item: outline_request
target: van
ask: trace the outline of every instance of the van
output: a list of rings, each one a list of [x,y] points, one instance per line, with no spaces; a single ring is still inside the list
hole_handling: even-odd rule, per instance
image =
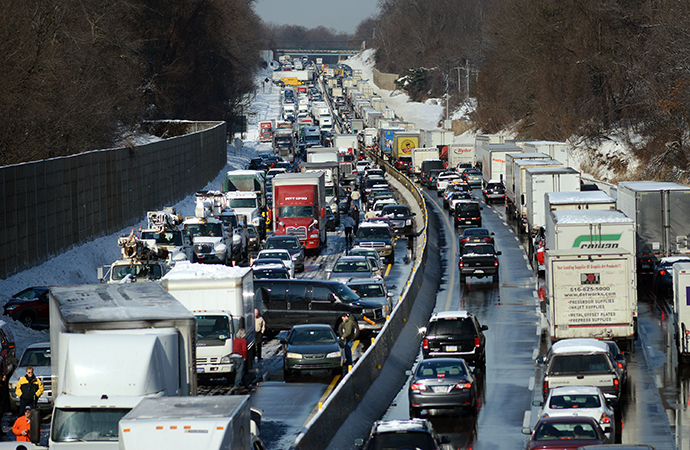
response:
[[[374,301],[369,301],[360,297],[346,285],[340,282],[309,279],[256,279],[254,285],[256,307],[262,311],[262,315],[265,319],[269,333],[276,333],[282,330],[288,330],[295,325],[307,323],[317,323],[330,325],[335,327],[344,313],[355,314],[361,330],[369,330],[380,329],[385,322],[382,305]]]
[[[420,178],[419,182],[423,185],[427,185],[429,181],[429,174],[432,169],[444,169],[444,164],[442,160],[438,159],[426,159],[422,161],[421,167]]]

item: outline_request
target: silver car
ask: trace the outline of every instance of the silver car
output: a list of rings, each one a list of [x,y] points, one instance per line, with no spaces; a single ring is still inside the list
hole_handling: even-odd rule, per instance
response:
[[[9,380],[9,393],[13,412],[18,410],[20,401],[15,392],[16,387],[21,377],[25,376],[27,367],[31,365],[34,369],[34,373],[41,381],[45,390],[38,400],[38,408],[47,410],[53,408],[52,383],[53,380],[51,372],[51,350],[49,342],[31,344],[22,355],[18,366],[12,375]]]
[[[354,278],[370,278],[374,277],[375,269],[370,262],[368,256],[343,256],[338,259],[328,275],[328,279],[347,283]]]

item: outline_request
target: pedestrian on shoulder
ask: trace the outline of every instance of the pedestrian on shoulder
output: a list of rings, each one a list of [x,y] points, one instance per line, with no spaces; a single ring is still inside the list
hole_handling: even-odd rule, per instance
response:
[[[246,332],[243,328],[239,329],[233,342],[233,350],[232,356],[235,372],[235,377],[234,386],[238,388],[242,386],[245,368],[245,363],[248,353],[247,349]]]
[[[266,322],[264,318],[260,315],[258,309],[254,309],[255,318],[255,322],[256,344],[256,351],[257,359],[260,360],[262,359],[262,342],[266,329]]]
[[[42,395],[44,388],[40,379],[35,376],[33,366],[28,366],[26,370],[26,375],[20,378],[15,389],[15,393],[20,400],[19,411],[24,411],[26,406],[36,407],[38,398]]]
[[[30,442],[29,434],[30,430],[30,418],[32,407],[30,406],[26,406],[23,411],[23,415],[18,418],[15,422],[12,428],[12,432],[17,436],[16,440],[20,442]]]
[[[344,313],[341,317],[341,322],[338,327],[338,334],[344,342],[344,346],[343,348],[345,352],[347,366],[351,366],[353,364],[352,353],[352,347],[353,343],[359,336],[360,331],[358,323],[352,314]]]

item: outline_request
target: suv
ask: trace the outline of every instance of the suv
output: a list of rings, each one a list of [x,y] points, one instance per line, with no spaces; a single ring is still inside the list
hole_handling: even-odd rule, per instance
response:
[[[9,379],[9,391],[12,411],[18,412],[20,401],[15,392],[18,381],[26,374],[26,368],[31,365],[34,369],[34,374],[39,378],[42,383],[44,388],[44,392],[38,400],[38,409],[52,409],[53,403],[52,388],[53,380],[53,376],[51,372],[51,351],[50,342],[32,344],[27,347],[19,361],[17,368]]]
[[[414,233],[414,223],[413,218],[416,214],[411,212],[409,207],[406,205],[395,204],[395,205],[385,205],[379,214],[379,216],[389,218],[391,222],[392,228],[396,236],[403,236],[410,238]]]
[[[461,200],[456,203],[453,212],[454,220],[453,220],[455,228],[462,226],[467,226],[482,227],[482,219],[481,212],[482,208],[477,201]]]
[[[545,400],[552,388],[571,385],[594,386],[601,389],[610,404],[616,405],[620,398],[623,383],[621,371],[618,367],[609,347],[606,343],[593,338],[575,338],[562,340],[554,343],[547,355],[538,359],[537,362],[545,364],[542,392]]]
[[[49,323],[49,305],[48,300],[49,288],[46,286],[35,286],[23,290],[13,295],[4,306],[4,314],[15,320],[19,321],[28,328],[38,325],[43,325],[47,326]]]
[[[489,275],[493,276],[493,282],[497,283],[499,279],[499,262],[498,257],[502,252],[496,251],[494,245],[488,243],[476,244],[467,243],[461,247],[459,259],[460,281],[461,285],[466,283],[466,276],[474,276],[478,278],[482,278]]]
[[[366,443],[361,438],[355,440],[355,446],[366,450],[389,449],[399,449],[406,448],[424,450],[439,450],[445,448],[444,444],[450,443],[450,439],[447,436],[439,437],[434,430],[431,423],[425,419],[413,419],[409,420],[377,421],[373,425]]]
[[[389,226],[383,223],[363,222],[358,228],[355,238],[354,246],[369,248],[374,248],[378,253],[380,257],[386,257],[386,264],[394,264],[394,248],[393,235]]]
[[[487,325],[481,325],[474,315],[466,311],[445,311],[432,314],[428,324],[420,330],[423,334],[422,351],[424,358],[433,357],[450,357],[463,358],[467,364],[476,367],[485,367],[485,337],[483,332],[489,329]]]
[[[482,192],[486,203],[489,204],[496,200],[501,201],[505,201],[505,187],[501,181],[490,180],[486,185]]]
[[[401,172],[405,174],[407,174],[411,165],[412,165],[412,157],[410,156],[401,156],[395,163],[395,168]]]
[[[264,249],[286,249],[290,254],[295,268],[295,272],[304,272],[304,247],[301,243],[299,238],[295,236],[285,235],[278,236],[271,236],[266,239]]]

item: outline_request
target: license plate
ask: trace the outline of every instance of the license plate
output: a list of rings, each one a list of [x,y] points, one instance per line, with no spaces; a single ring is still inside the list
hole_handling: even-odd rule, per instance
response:
[[[464,224],[471,224],[472,222],[468,220],[464,222],[466,223]]]
[[[443,393],[447,392],[447,388],[444,386],[433,386],[433,391],[436,393]]]
[[[446,346],[446,351],[450,352],[454,352],[458,351],[458,347],[454,345],[452,346]]]
[[[483,274],[484,272],[484,270],[476,270],[475,273],[479,274]]]
[[[38,398],[38,403],[48,403],[49,399],[46,397],[44,397],[42,396]]]
[[[204,368],[202,367],[197,367],[197,373],[204,373]]]

